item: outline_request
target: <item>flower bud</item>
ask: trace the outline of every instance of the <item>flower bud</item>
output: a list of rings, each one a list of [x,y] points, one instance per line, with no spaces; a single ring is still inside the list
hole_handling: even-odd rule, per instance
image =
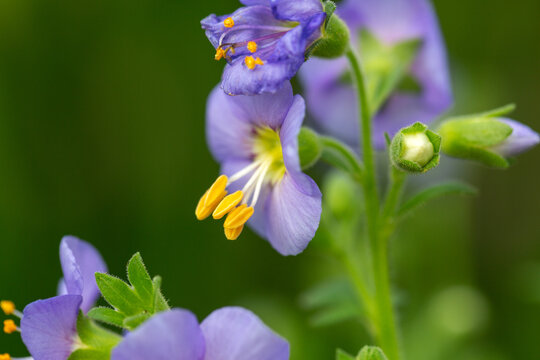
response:
[[[387,360],[387,358],[381,349],[377,347],[373,346],[365,346],[360,352],[357,358],[359,360]]]
[[[438,165],[439,161],[439,153],[441,142],[441,137],[435,133],[431,131],[422,123],[416,123],[401,130],[396,135],[392,141],[390,147],[390,154],[393,165],[404,171],[412,173],[423,173]]]
[[[494,117],[489,114],[482,114],[451,119],[443,123],[439,131],[444,140],[442,150],[447,155],[459,158],[473,160],[494,168],[506,168],[510,165],[508,159],[527,150],[540,142],[540,136],[529,127],[514,120],[498,117]]]
[[[299,149],[298,151],[300,160],[301,168],[305,169],[309,168],[315,164],[321,157],[323,148],[318,135],[312,130],[306,127],[302,127],[298,136],[298,145]]]
[[[336,6],[332,1],[327,1],[324,5],[327,15],[327,19],[323,25],[321,38],[313,44],[312,48],[308,52],[308,54],[314,56],[322,58],[336,58],[342,56],[346,51],[349,45],[350,33],[347,25],[339,16],[334,13]]]

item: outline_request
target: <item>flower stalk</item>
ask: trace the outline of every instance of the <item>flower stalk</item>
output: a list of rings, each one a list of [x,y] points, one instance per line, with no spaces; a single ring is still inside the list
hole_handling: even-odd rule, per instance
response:
[[[400,355],[394,311],[392,302],[388,266],[388,251],[387,247],[388,237],[384,230],[386,223],[380,213],[380,209],[376,179],[376,171],[374,151],[372,137],[372,117],[370,111],[364,76],[357,56],[353,49],[348,49],[347,54],[354,76],[360,109],[360,123],[364,169],[362,185],[364,191],[366,207],[366,221],[368,238],[371,246],[374,282],[375,286],[375,302],[376,310],[371,320],[375,329],[378,341],[390,360],[398,360]],[[394,194],[390,193],[390,203],[397,202],[400,191],[397,187]]]

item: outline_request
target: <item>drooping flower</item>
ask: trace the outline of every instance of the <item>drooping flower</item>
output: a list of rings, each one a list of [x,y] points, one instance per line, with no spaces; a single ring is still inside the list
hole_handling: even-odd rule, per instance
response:
[[[303,251],[313,237],[318,227],[321,213],[321,194],[313,179],[302,173],[299,162],[297,137],[305,114],[305,103],[300,95],[293,96],[291,84],[287,82],[277,93],[254,96],[229,96],[217,88],[210,95],[207,106],[207,140],[214,158],[222,164],[222,174],[200,200],[196,210],[197,219],[202,220],[213,214],[214,219],[219,219],[227,215],[224,225],[226,237],[231,240],[238,238],[246,222],[260,235],[268,240],[277,251],[284,255],[294,255]]]
[[[402,128],[417,122],[429,124],[446,110],[453,101],[445,48],[434,10],[428,0],[345,0],[338,8],[337,12],[347,23],[351,31],[352,45],[360,54],[368,78],[371,64],[378,72],[390,59],[378,58],[371,62],[359,44],[361,31],[366,31],[385,46],[391,47],[403,42],[416,39],[420,41],[420,46],[410,68],[404,77],[402,83],[407,80],[415,86],[398,86],[382,105],[374,117],[373,129],[374,143],[377,148],[385,148],[384,132],[388,132],[392,138]],[[346,59],[326,60],[311,58],[302,68],[299,74],[304,88],[309,109],[314,119],[321,129],[355,146],[359,141],[358,108],[356,97],[350,78]]]
[[[44,300],[39,300],[27,305],[22,313],[16,310],[15,305],[9,301],[2,301],[0,305],[6,315],[15,315],[21,319],[20,329],[13,324],[20,333],[23,341],[34,360],[66,360],[72,352],[82,345],[78,337],[76,327],[78,314],[81,310],[85,312],[90,309],[99,295],[99,291],[93,277],[93,273],[106,271],[107,267],[98,251],[91,245],[77,238],[71,236],[67,236],[62,239],[60,247],[60,258],[64,277],[60,284],[58,296]],[[10,359],[9,355],[5,354],[5,359]]]
[[[211,15],[202,20],[201,24],[208,38],[216,50],[215,60],[225,58],[228,63],[225,68],[221,86],[226,93],[233,95],[250,95],[276,91],[282,87],[283,83],[294,76],[305,60],[306,51],[321,35],[321,28],[326,17],[320,0],[240,0],[245,6],[228,15],[221,16]]]
[[[276,334],[271,330],[254,314],[246,309],[235,307],[226,307],[215,311],[211,314],[199,325],[195,316],[187,310],[175,309],[157,314],[134,331],[128,334],[124,339],[112,352],[111,360],[144,360],[148,359],[165,360],[289,360],[289,345],[287,341]]]

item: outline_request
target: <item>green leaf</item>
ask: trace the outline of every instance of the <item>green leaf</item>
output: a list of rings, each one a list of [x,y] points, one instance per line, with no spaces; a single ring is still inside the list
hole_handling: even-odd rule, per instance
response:
[[[476,116],[480,117],[498,117],[507,115],[511,113],[515,110],[516,106],[515,104],[507,104],[507,105],[485,112],[481,113]]]
[[[365,346],[360,352],[358,356],[357,355],[357,360],[388,360],[387,358],[381,349],[377,347],[373,346]]]
[[[123,327],[132,331],[133,330],[150,318],[151,316],[149,313],[145,312],[129,317],[126,318],[123,323]]]
[[[350,355],[344,351],[340,349],[337,349],[336,354],[336,360],[355,360],[355,357]]]
[[[104,350],[110,350],[120,342],[121,337],[117,334],[101,327],[96,324],[90,319],[86,317],[81,313],[80,313],[77,320],[77,332],[83,344],[93,349]]]
[[[110,358],[110,351],[99,350],[93,349],[78,349],[72,353],[68,359],[69,360],[109,360]]]
[[[97,307],[99,308],[94,308],[89,311],[87,315],[91,319],[122,328],[123,328],[123,323],[126,316],[118,312],[111,308],[103,307]]]
[[[421,46],[422,42],[418,39],[407,40],[390,46],[382,43],[373,34],[366,30],[360,31],[360,47],[362,51],[362,60],[366,77],[366,84],[370,102],[370,109],[374,115],[389,97],[408,76],[410,84],[415,81],[408,72]]]
[[[130,260],[127,268],[128,278],[131,284],[140,298],[146,306],[148,311],[152,310],[152,306],[154,298],[154,292],[153,283],[151,278],[147,271],[142,259],[140,253],[136,253]]]
[[[452,194],[475,195],[477,194],[477,190],[473,187],[464,183],[454,182],[447,182],[449,183],[439,184],[423,190],[418,193],[405,202],[398,211],[397,216],[402,217],[410,213],[429,201],[443,196]]]
[[[153,280],[154,292],[154,313],[156,313],[169,310],[170,308],[168,304],[161,291],[161,284],[162,280],[160,276],[156,276]]]
[[[314,314],[311,318],[311,323],[316,326],[326,326],[354,318],[362,318],[364,315],[363,310],[350,283],[347,279],[334,279],[327,282],[320,284],[302,295],[301,302],[304,307],[311,310],[315,310]]]
[[[95,275],[97,284],[103,296],[108,303],[122,313],[129,316],[139,313],[144,307],[144,305],[133,289],[126,283],[120,279],[110,275],[102,273],[96,273]]]

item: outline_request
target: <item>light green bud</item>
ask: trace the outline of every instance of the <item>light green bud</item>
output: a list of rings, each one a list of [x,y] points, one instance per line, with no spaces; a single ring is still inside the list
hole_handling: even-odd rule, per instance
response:
[[[398,132],[392,141],[390,148],[390,155],[393,165],[401,170],[412,173],[423,173],[438,165],[440,157],[439,154],[441,143],[441,137],[427,128],[424,124],[416,123],[408,127],[403,129]]]

